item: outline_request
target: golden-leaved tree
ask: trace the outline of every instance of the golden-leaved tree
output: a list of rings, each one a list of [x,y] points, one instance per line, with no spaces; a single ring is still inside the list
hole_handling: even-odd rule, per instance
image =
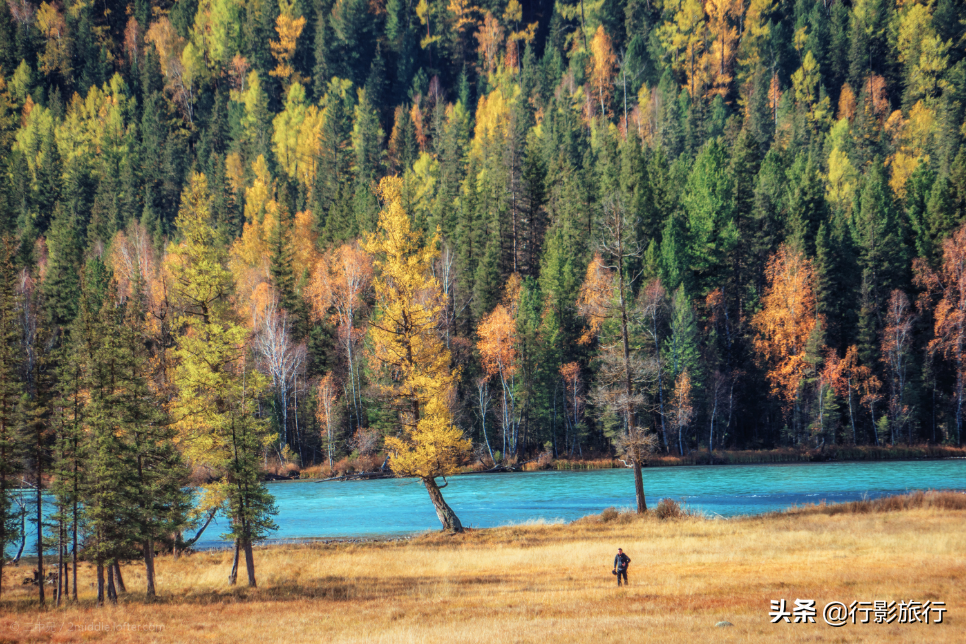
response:
[[[364,249],[373,256],[376,312],[370,327],[371,355],[375,367],[382,377],[380,388],[398,415],[401,430],[385,440],[393,471],[398,475],[420,478],[428,491],[444,530],[463,531],[459,519],[444,499],[436,479],[450,475],[456,472],[459,462],[470,451],[471,443],[454,424],[450,406],[458,376],[450,370],[451,356],[438,331],[442,300],[440,285],[431,268],[438,257],[438,234],[425,243],[421,232],[413,229],[408,215],[402,207],[402,179],[388,176],[379,183],[379,191],[385,206],[380,214],[377,232],[369,236]]]
[[[184,454],[194,465],[210,472],[215,481],[205,485],[201,509],[223,508],[230,520],[229,534],[236,544],[236,566],[230,578],[233,584],[239,550],[245,554],[249,586],[256,586],[252,545],[277,527],[270,517],[276,513],[273,499],[261,481],[260,460],[269,439],[264,420],[256,417],[257,397],[265,388],[264,378],[250,367],[249,332],[238,323],[233,306],[234,282],[228,267],[227,252],[218,240],[218,232],[211,218],[212,203],[205,174],[194,174],[183,195],[177,225],[183,240],[170,251],[166,264],[173,283],[179,314],[175,322],[180,332],[175,353],[178,362],[173,379],[178,393],[171,406],[178,428],[178,440]]]
[[[768,284],[762,301],[763,309],[753,317],[752,324],[756,331],[754,346],[760,361],[768,370],[766,376],[770,382],[773,393],[781,397],[788,408],[797,412],[806,378],[815,368],[805,350],[812,334],[823,325],[822,316],[816,312],[816,302],[813,285],[814,274],[811,262],[800,252],[783,244],[768,262],[765,273]]]

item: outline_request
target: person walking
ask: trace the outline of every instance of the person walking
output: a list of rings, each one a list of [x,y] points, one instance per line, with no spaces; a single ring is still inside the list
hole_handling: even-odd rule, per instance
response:
[[[625,585],[628,583],[627,570],[631,560],[623,551],[620,547],[614,561],[614,568],[613,573],[617,575],[618,586],[622,586],[622,577]]]

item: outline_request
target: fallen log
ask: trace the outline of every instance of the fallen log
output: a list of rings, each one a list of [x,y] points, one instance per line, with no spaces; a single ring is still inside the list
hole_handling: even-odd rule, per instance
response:
[[[395,475],[390,471],[374,471],[370,472],[362,472],[342,475],[314,481],[319,483],[324,482],[332,482],[336,481],[341,482],[357,480],[367,480],[391,478]]]

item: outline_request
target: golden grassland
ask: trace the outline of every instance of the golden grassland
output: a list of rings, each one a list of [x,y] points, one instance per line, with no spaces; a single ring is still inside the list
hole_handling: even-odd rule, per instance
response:
[[[211,552],[158,559],[159,600],[144,603],[142,573],[136,564],[123,567],[128,590],[117,607],[94,608],[91,568],[83,568],[81,605],[40,611],[28,601],[37,589],[15,585],[28,569],[12,569],[0,605],[0,641],[199,642],[295,643],[300,642],[500,642],[753,641],[963,642],[966,636],[966,494],[946,492],[832,506],[815,506],[753,518],[715,520],[686,516],[661,521],[654,513],[642,518],[610,511],[566,525],[538,524],[472,531],[462,535],[428,534],[403,542],[316,544],[265,547],[255,551],[259,588],[227,587],[231,553]],[[878,600],[946,601],[944,624],[866,624],[833,628],[822,622],[821,609],[828,601]],[[815,599],[820,613],[816,624],[770,624],[770,599]],[[617,546],[631,555],[630,586],[619,590],[610,571]],[[135,631],[152,625],[164,626],[161,632]],[[715,627],[726,619],[733,627]]]

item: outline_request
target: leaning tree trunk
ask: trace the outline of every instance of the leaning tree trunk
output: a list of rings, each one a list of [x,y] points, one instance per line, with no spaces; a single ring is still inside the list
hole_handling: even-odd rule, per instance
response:
[[[641,462],[636,458],[633,463],[634,465],[634,478],[636,502],[636,510],[638,514],[643,514],[647,512],[647,509],[643,485],[642,468]]]
[[[115,576],[117,591],[121,593],[125,593],[127,592],[125,583],[122,576],[120,567],[119,562],[115,561],[114,566]]]
[[[248,586],[253,588],[257,586],[255,575],[255,569],[252,545],[250,538],[245,538],[243,541],[243,546],[245,555],[246,567],[248,578]]]
[[[443,530],[458,533],[464,532],[462,525],[456,514],[446,502],[434,478],[422,478],[423,482],[427,490],[435,508],[438,517],[442,524]]]
[[[239,561],[240,545],[239,541],[236,539],[235,543],[233,561],[232,566],[229,577],[229,584],[233,586],[237,584],[237,573]]]

